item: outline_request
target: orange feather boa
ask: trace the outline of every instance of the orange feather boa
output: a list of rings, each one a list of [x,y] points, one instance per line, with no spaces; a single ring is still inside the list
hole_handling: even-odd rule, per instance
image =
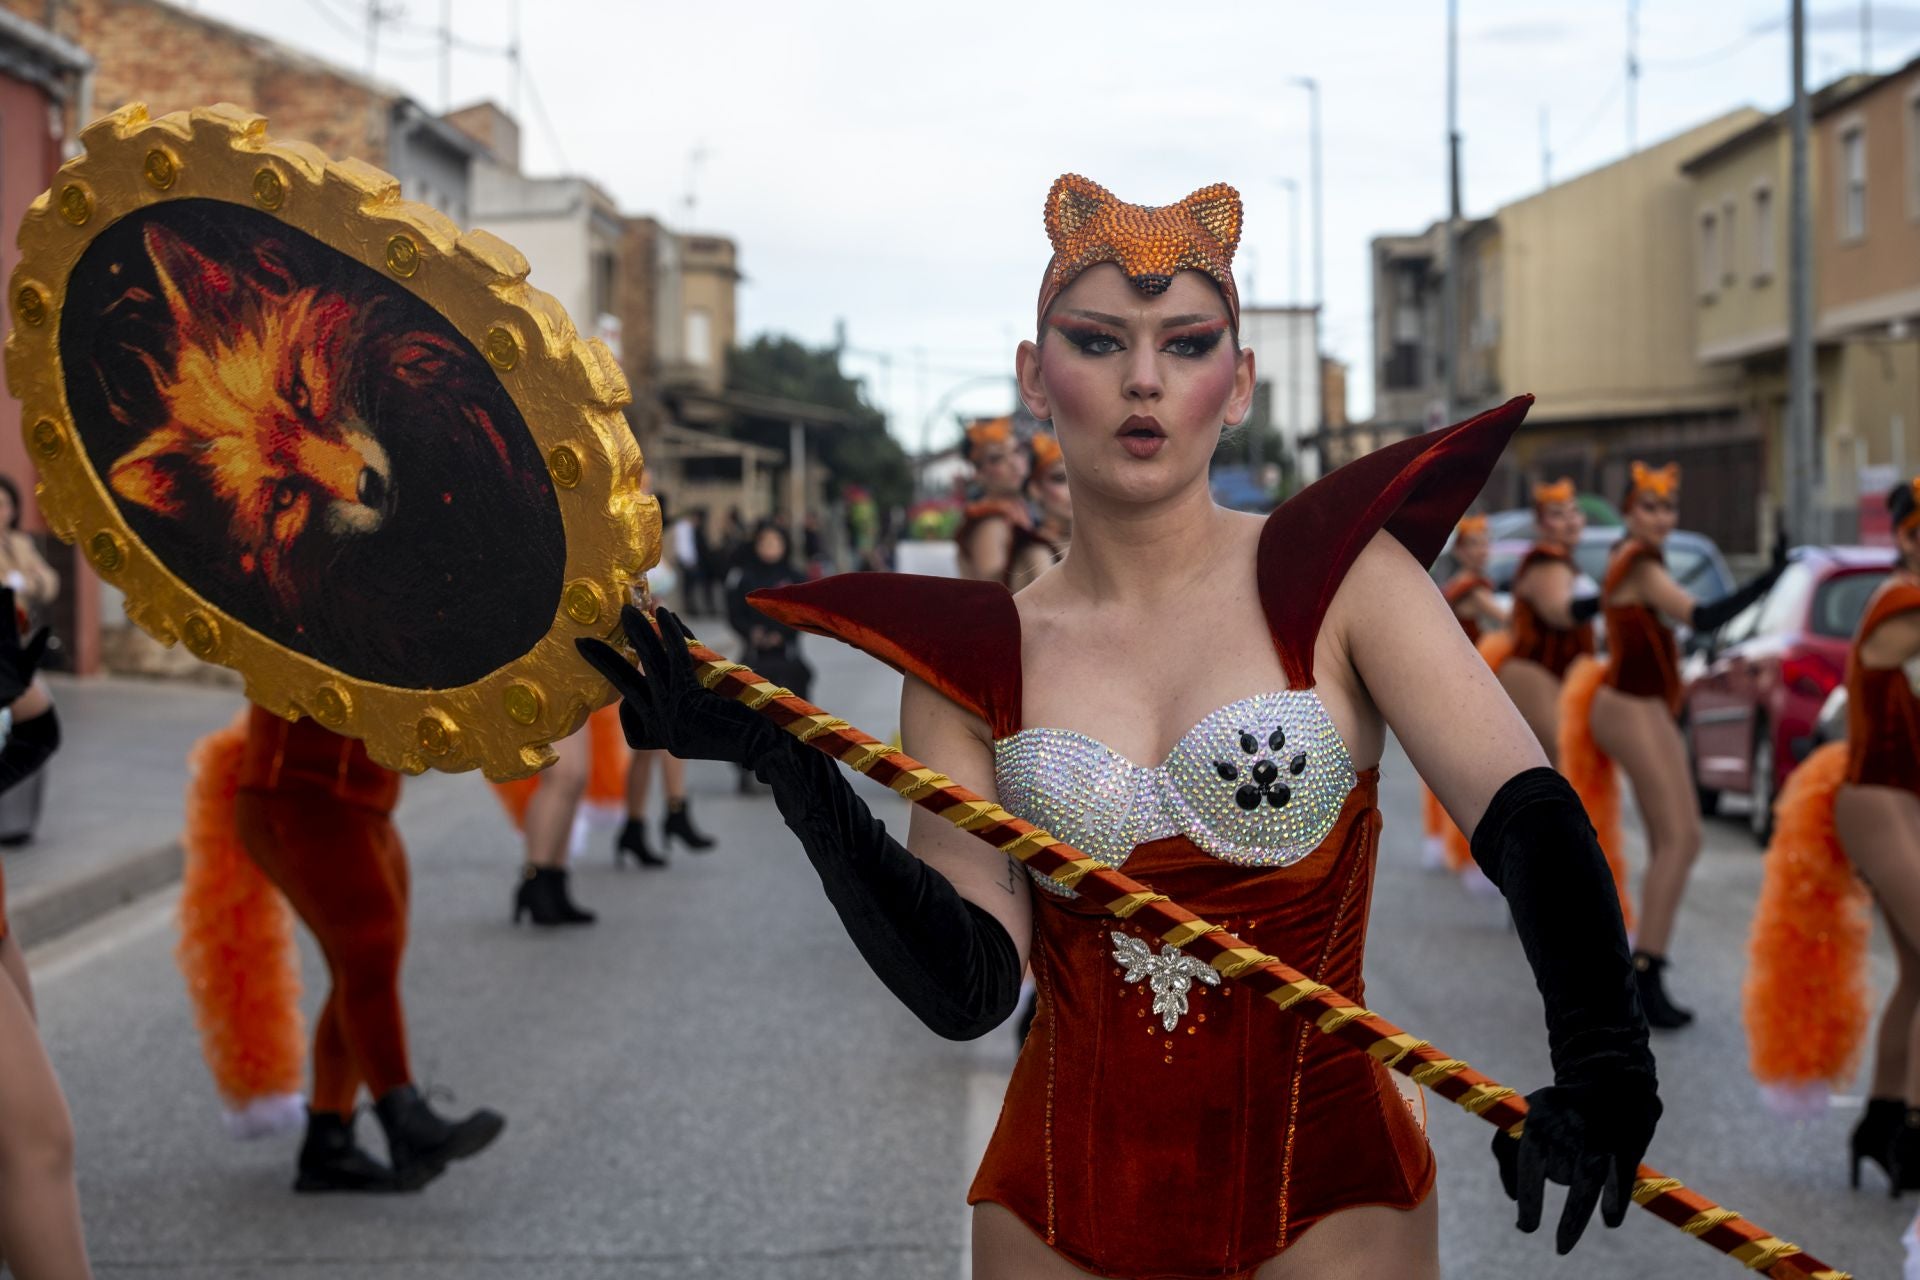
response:
[[[183,843],[185,858],[179,913],[181,936],[175,954],[186,983],[207,1062],[217,1088],[234,1115],[230,1126],[245,1136],[278,1126],[272,1120],[250,1121],[245,1117],[257,1107],[271,1108],[300,1093],[306,1055],[306,1034],[299,1005],[300,979],[291,912],[286,901],[248,855],[239,838],[234,819],[235,799],[247,737],[247,716],[244,710],[234,723],[201,739],[191,752]]]
[[[1867,971],[1870,896],[1840,847],[1833,820],[1834,799],[1845,778],[1848,752],[1844,743],[1831,743],[1818,749],[1790,775],[1777,801],[1775,831],[1768,849],[1748,942],[1749,967],[1743,990],[1744,1018],[1748,1034],[1751,1069],[1756,1080],[1780,1096],[1848,1084],[1856,1068],[1870,1019]]]
[[[1635,919],[1627,883],[1626,869],[1622,851],[1619,785],[1615,765],[1594,740],[1591,727],[1592,706],[1605,674],[1605,665],[1591,656],[1581,656],[1568,669],[1562,687],[1558,733],[1559,767],[1585,807],[1613,876],[1625,925],[1631,930]]]

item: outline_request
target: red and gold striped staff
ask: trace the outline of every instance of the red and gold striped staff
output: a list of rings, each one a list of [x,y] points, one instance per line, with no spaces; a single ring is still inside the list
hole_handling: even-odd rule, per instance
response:
[[[1317,1027],[1517,1137],[1528,1113],[1525,1098],[1368,1010],[1157,893],[960,786],[947,777],[699,643],[688,642],[702,685],[759,712],[784,730],[1054,880],[1090,896],[1116,918],[1148,921],[1164,942],[1197,953],[1226,978],[1247,983],[1283,1009],[1292,1009]],[[1751,1269],[1779,1280],[1850,1280],[1849,1274],[1833,1268],[1644,1163],[1638,1169],[1632,1197],[1637,1204]]]

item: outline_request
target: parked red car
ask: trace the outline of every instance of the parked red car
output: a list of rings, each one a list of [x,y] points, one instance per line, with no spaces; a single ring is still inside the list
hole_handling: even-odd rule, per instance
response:
[[[1819,711],[1831,691],[1843,681],[1849,645],[1868,600],[1893,567],[1891,549],[1860,547],[1808,547],[1799,549],[1771,592],[1712,636],[1697,641],[1682,711],[1682,722],[1702,811],[1717,813],[1721,796],[1730,792],[1750,797],[1749,827],[1763,846],[1771,833],[1773,799],[1786,776],[1810,748]]]

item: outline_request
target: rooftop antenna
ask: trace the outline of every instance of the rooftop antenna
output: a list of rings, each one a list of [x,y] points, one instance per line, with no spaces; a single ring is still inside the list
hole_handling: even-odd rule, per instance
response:
[[[509,66],[510,80],[510,113],[517,122],[521,115],[522,53],[520,34],[520,9],[519,0],[509,0],[509,37],[506,55]]]
[[[689,150],[687,160],[687,180],[683,203],[685,225],[692,226],[697,196],[697,184],[700,171],[710,154],[704,144],[698,144]]]
[[[1627,9],[1628,31],[1626,58],[1626,121],[1628,150],[1630,154],[1637,151],[1637,96],[1640,74],[1640,65],[1637,53],[1639,0],[1628,0]]]

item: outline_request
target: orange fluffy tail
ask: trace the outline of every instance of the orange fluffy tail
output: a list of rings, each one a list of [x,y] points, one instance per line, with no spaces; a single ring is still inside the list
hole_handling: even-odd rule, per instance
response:
[[[1423,833],[1430,838],[1438,838],[1442,836],[1448,824],[1448,819],[1443,807],[1437,797],[1423,781],[1421,785],[1423,801]]]
[[[1825,1106],[1826,1091],[1851,1081],[1871,1018],[1866,986],[1870,896],[1841,849],[1833,821],[1834,798],[1845,777],[1847,753],[1844,743],[1831,743],[1818,749],[1790,775],[1775,805],[1775,832],[1768,849],[1748,942],[1749,967],[1742,995],[1752,1071],[1773,1106],[1793,1113]]]
[[[1559,768],[1585,806],[1612,874],[1626,927],[1632,929],[1635,917],[1626,881],[1626,867],[1621,851],[1620,794],[1615,764],[1600,748],[1591,731],[1592,706],[1605,674],[1604,664],[1589,656],[1582,656],[1568,669],[1562,687],[1558,733]]]
[[[1513,652],[1513,644],[1511,632],[1504,630],[1485,632],[1478,641],[1477,648],[1489,667],[1496,673]]]
[[[232,724],[201,739],[190,754],[180,919],[181,937],[176,952],[202,1039],[203,1052],[217,1088],[228,1107],[228,1126],[237,1136],[254,1137],[302,1124],[301,1090],[307,1039],[299,1006],[300,984],[291,913],[284,899],[247,854],[235,827],[234,806],[247,736],[245,711]]]

